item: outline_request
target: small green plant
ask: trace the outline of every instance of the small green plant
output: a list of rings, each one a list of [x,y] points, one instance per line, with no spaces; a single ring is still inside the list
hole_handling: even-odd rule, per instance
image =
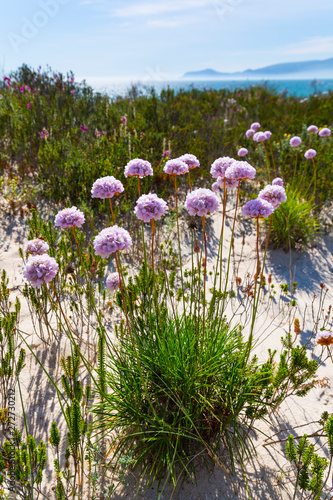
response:
[[[282,203],[277,210],[275,210],[272,216],[271,234],[270,239],[272,246],[276,248],[281,248],[287,251],[291,248],[304,248],[313,242],[319,230],[319,223],[316,217],[313,213],[314,205],[312,200],[304,200],[298,191],[290,187],[286,188],[287,198],[286,202]]]

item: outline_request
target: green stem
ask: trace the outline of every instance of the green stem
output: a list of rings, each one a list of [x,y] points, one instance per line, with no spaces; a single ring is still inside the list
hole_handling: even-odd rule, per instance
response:
[[[111,212],[112,218],[112,224],[110,225],[114,225],[115,223],[115,218],[112,206],[111,198],[108,198]]]
[[[177,233],[178,238],[179,258],[180,267],[181,279],[182,290],[183,302],[183,307],[185,313],[185,307],[184,286],[183,276],[182,263],[181,248],[180,237],[179,227],[178,212],[178,203],[177,182],[177,177],[175,174],[175,188],[176,208],[176,213]]]
[[[207,267],[207,242],[205,228],[205,216],[202,217],[203,235],[203,243],[205,248],[205,252],[204,273],[204,281],[203,312],[203,328],[202,341],[201,352],[202,352],[204,344],[205,336],[205,317],[206,291],[206,287]]]
[[[264,141],[263,144],[265,154],[267,170],[268,174],[268,179],[270,183],[271,181],[270,171],[269,160],[267,151]]]

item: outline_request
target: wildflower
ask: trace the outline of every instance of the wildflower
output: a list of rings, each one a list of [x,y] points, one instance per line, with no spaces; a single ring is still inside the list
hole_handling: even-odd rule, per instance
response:
[[[268,202],[272,205],[274,209],[277,209],[281,203],[286,201],[287,197],[284,188],[278,185],[267,185],[264,189],[259,192],[258,198],[259,198]]]
[[[325,127],[326,128],[322,128],[319,132],[319,136],[322,137],[327,137],[331,135],[331,131],[330,129]]]
[[[278,177],[279,178],[275,178],[272,182],[272,185],[275,186],[279,186],[283,187],[283,181],[282,179]]]
[[[91,194],[93,198],[101,198],[99,199],[111,198],[116,195],[124,191],[123,184],[113,176],[107,176],[96,180],[93,185],[91,190]]]
[[[310,159],[314,158],[317,154],[316,150],[312,149],[310,149],[306,151],[304,155],[306,159]]]
[[[170,152],[169,150],[165,150],[163,154],[163,157],[166,158],[169,156]]]
[[[274,210],[272,204],[262,199],[258,198],[247,202],[243,209],[242,214],[244,216],[248,216],[254,218],[267,218],[272,214]]]
[[[227,156],[223,157],[221,157],[215,160],[212,165],[211,168],[210,172],[213,178],[224,177],[226,169],[231,166],[232,163],[236,161],[236,160]]]
[[[73,90],[71,92],[73,96],[75,94],[75,90]]]
[[[163,169],[165,173],[172,175],[181,175],[187,173],[188,173],[189,169],[187,164],[183,161],[178,158],[179,159],[168,160],[165,165]]]
[[[183,155],[179,157],[179,159],[186,163],[188,167],[189,170],[194,169],[192,168],[200,167],[200,165],[199,161],[195,155],[186,153],[186,154]]]
[[[227,189],[232,189],[238,186],[238,181],[236,180],[229,179],[225,177],[218,177],[216,183],[218,185],[220,189],[224,189],[224,184],[226,188]]]
[[[241,148],[237,151],[239,152],[237,153],[239,157],[242,157],[247,155],[248,154],[248,150],[245,148]]]
[[[333,344],[333,335],[331,331],[323,330],[318,332],[315,338],[317,344],[324,346],[328,346],[332,344]]]
[[[24,92],[24,87],[20,87],[21,94],[22,93]]]
[[[25,244],[24,251],[25,253],[34,255],[41,255],[47,253],[49,249],[49,246],[47,242],[42,239],[37,238],[35,239],[30,240]]]
[[[55,220],[55,225],[62,228],[81,227],[85,221],[84,213],[78,209],[74,206],[72,207],[63,209],[56,215]]]
[[[11,86],[11,82],[9,77],[5,76],[4,78],[4,82],[7,83],[8,86]]]
[[[301,138],[299,136],[295,136],[291,138],[289,142],[292,147],[298,147],[302,142]]]
[[[318,127],[314,125],[310,125],[307,129],[308,132],[314,133],[318,133]]]
[[[147,195],[143,195],[137,200],[136,205],[134,212],[137,217],[147,223],[151,221],[151,219],[160,220],[163,215],[167,212],[168,208],[166,203],[162,198],[158,198],[156,194],[149,194]]]
[[[30,282],[33,287],[40,288],[43,283],[48,283],[54,278],[58,271],[59,267],[55,259],[47,254],[41,255],[36,255],[30,258],[26,266],[23,273],[24,278]]]
[[[30,108],[31,106],[31,104],[29,102],[27,105],[27,108]]]
[[[231,166],[226,169],[225,176],[226,178],[231,180],[238,181],[248,179],[254,179],[256,173],[256,169],[249,164],[248,162],[244,161],[234,161]]]
[[[142,178],[147,176],[149,175],[153,175],[153,170],[150,163],[148,161],[136,158],[127,163],[124,173],[125,177],[138,177]]]
[[[254,135],[255,131],[256,130],[250,129],[248,129],[245,134],[247,138],[249,138]]]
[[[214,182],[212,185],[212,189],[215,193],[216,192],[220,190],[220,186],[219,186],[218,182]]]
[[[121,116],[120,119],[125,126],[127,124],[127,120],[126,116]]]
[[[266,137],[266,140],[269,140],[272,135],[273,134],[269,131],[265,131],[264,133]]]
[[[113,273],[109,274],[106,280],[106,285],[109,290],[114,291],[118,289],[121,283],[121,281],[118,273]]]
[[[266,136],[264,132],[256,132],[253,136],[253,140],[256,142],[264,142],[266,140]]]
[[[81,126],[80,129],[84,131],[88,130],[87,129],[87,127],[85,126]]]
[[[96,236],[93,243],[94,249],[96,254],[102,256],[103,258],[107,258],[113,253],[127,248],[132,245],[132,240],[130,234],[124,229],[115,224],[114,226],[104,229]]]
[[[261,126],[259,122],[255,122],[251,124],[250,128],[255,131],[256,130],[260,128]]]
[[[43,129],[40,134],[42,139],[47,139],[45,138],[49,137],[49,133],[46,128],[43,128]]]
[[[215,194],[209,189],[204,188],[200,188],[193,191],[187,195],[185,203],[185,207],[191,216],[198,215],[202,217],[218,209],[219,205],[219,202]]]
[[[73,83],[74,81],[74,77],[71,77],[70,79],[70,83]]]

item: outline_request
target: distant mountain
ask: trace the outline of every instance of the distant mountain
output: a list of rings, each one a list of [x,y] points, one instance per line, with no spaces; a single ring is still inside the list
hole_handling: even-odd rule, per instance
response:
[[[314,78],[333,78],[333,57],[325,60],[317,60],[300,62],[286,63],[282,63],[268,66],[254,70],[250,69],[241,72],[229,73],[219,72],[212,69],[208,69],[197,71],[188,72],[183,75],[183,78],[194,78],[199,79],[216,78],[245,77],[243,78],[260,77],[279,77],[284,76]]]

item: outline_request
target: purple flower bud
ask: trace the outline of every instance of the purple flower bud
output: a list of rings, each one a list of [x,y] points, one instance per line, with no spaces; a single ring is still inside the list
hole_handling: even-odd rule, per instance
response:
[[[250,129],[248,129],[245,134],[247,138],[249,138],[254,135],[255,131],[256,130]]]
[[[250,128],[255,131],[256,130],[260,128],[261,126],[259,122],[255,122],[251,124]]]
[[[106,285],[109,290],[114,291],[118,289],[121,283],[121,281],[118,273],[113,273],[109,274],[106,280]]]
[[[241,148],[237,151],[239,152],[237,153],[239,157],[243,157],[247,155],[248,154],[248,150],[245,148]]]
[[[310,159],[314,158],[317,154],[316,150],[312,149],[310,149],[306,151],[304,155],[306,159]]]
[[[318,127],[314,125],[310,125],[307,129],[308,132],[313,133],[318,133]]]
[[[331,130],[328,128],[322,128],[319,132],[319,136],[322,137],[327,137],[331,135]]]
[[[283,183],[284,184],[282,179],[278,177],[279,178],[275,178],[272,182],[273,187],[275,185],[283,187]]]
[[[290,139],[290,145],[293,147],[298,147],[302,142],[301,138],[299,136],[295,136]]]

